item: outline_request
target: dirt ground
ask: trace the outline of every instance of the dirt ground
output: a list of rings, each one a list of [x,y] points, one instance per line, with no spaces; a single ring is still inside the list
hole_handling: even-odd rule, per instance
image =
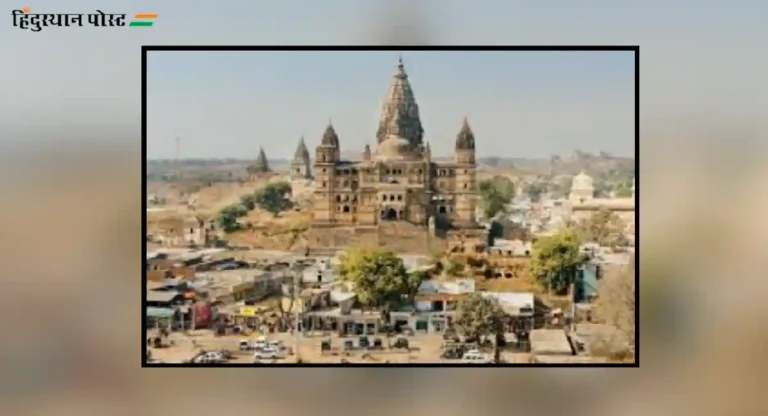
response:
[[[277,364],[284,363],[296,363],[299,356],[303,364],[322,363],[339,363],[343,358],[352,364],[359,363],[383,364],[388,363],[458,363],[458,360],[440,359],[442,339],[439,335],[417,335],[408,337],[411,351],[399,350],[387,348],[388,342],[387,337],[381,336],[385,349],[376,351],[359,351],[343,352],[343,339],[352,339],[357,346],[357,337],[343,338],[331,334],[332,351],[323,353],[320,348],[321,342],[325,337],[320,333],[300,337],[297,350],[295,335],[281,333],[279,334],[269,334],[266,338],[281,340],[285,346],[293,349],[295,353],[280,360],[264,362]],[[238,342],[243,339],[256,339],[260,335],[214,337],[211,331],[193,331],[188,334],[172,334],[170,338],[176,344],[170,348],[151,349],[153,359],[166,363],[179,363],[193,356],[199,349],[212,350],[226,349],[233,352],[235,356],[231,363],[253,363],[252,352],[238,352]],[[506,352],[502,352],[502,358],[509,363],[526,363],[529,355]],[[395,337],[388,339],[391,343],[395,342]]]

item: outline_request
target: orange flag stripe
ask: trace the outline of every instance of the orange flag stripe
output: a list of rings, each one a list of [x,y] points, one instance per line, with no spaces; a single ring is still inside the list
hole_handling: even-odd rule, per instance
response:
[[[137,14],[136,13],[135,18],[139,19],[143,18],[148,19],[153,19],[158,17],[158,14]]]

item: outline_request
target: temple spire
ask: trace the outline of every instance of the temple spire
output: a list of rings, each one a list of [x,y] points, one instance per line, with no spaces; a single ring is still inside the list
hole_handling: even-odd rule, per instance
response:
[[[329,117],[329,122],[321,140],[321,145],[328,146],[332,146],[338,148],[339,146],[339,139],[337,134],[333,126],[331,119]]]
[[[467,117],[465,116],[463,120],[461,128],[457,136],[456,142],[456,146],[455,146],[457,150],[470,150],[475,148],[475,137],[469,124]]]
[[[303,135],[300,140],[294,155],[294,161],[304,161],[310,159],[310,154],[305,142]]]
[[[409,141],[414,148],[422,144],[424,131],[420,119],[419,110],[401,57],[399,57],[395,74],[382,107],[382,112],[376,135],[379,144],[389,136],[393,135],[401,137]]]
[[[260,150],[257,159],[255,163],[255,167],[258,171],[263,172],[268,172],[269,170],[268,160],[265,153],[263,147],[260,147]]]

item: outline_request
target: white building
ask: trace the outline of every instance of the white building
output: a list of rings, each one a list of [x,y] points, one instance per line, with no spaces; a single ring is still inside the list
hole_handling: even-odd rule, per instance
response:
[[[585,173],[582,172],[574,178],[569,199],[571,213],[570,218],[575,221],[580,221],[589,218],[593,213],[602,209],[606,209],[617,215],[626,225],[626,230],[629,235],[634,235],[635,213],[635,208],[634,179],[632,189],[632,196],[628,198],[595,198],[593,179]]]

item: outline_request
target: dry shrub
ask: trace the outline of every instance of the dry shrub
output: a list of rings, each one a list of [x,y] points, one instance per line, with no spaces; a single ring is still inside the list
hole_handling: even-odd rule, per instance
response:
[[[593,320],[598,323],[603,323],[614,329],[612,330],[601,331],[595,335],[590,350],[594,355],[604,356],[616,359],[624,360],[635,355],[635,287],[634,264],[630,264],[629,266],[611,273],[607,273],[601,283],[593,311]]]

